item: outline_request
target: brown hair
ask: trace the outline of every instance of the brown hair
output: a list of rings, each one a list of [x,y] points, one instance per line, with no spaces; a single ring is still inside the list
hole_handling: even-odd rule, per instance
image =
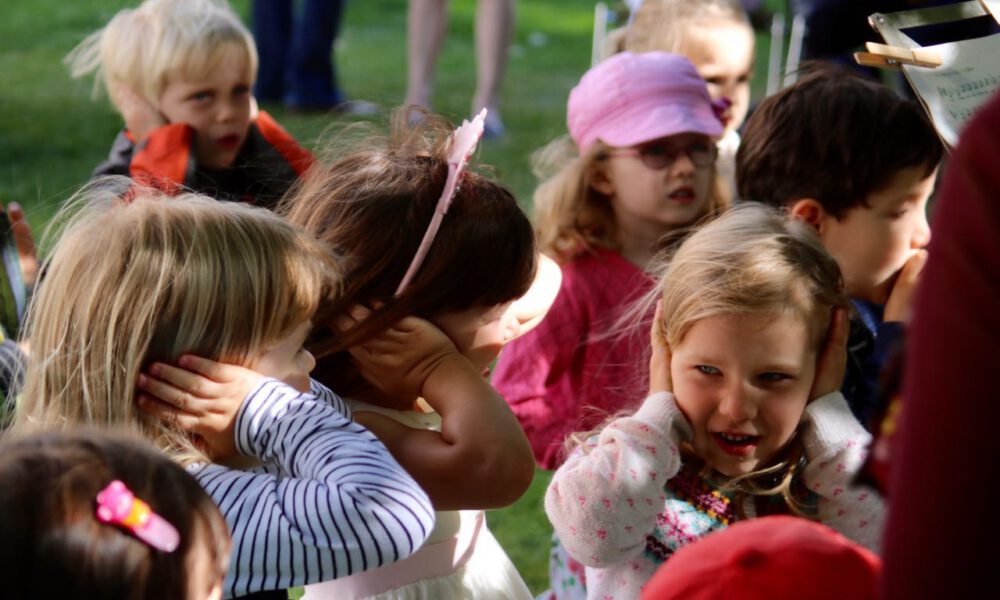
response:
[[[395,112],[389,137],[381,136],[369,126],[358,126],[333,141],[326,160],[320,160],[292,190],[278,210],[325,244],[344,272],[344,287],[339,298],[327,307],[329,314],[338,315],[357,303],[382,303],[364,323],[336,339],[324,328],[317,332],[315,350],[318,356],[339,352],[380,333],[408,314],[430,319],[443,313],[503,304],[524,294],[531,285],[536,267],[536,248],[532,226],[508,189],[477,173],[466,171],[460,180],[458,190],[419,272],[399,297],[393,296],[423,237],[444,186],[448,170],[446,158],[451,127],[440,118],[425,114],[418,124],[409,124],[405,109]],[[358,141],[352,145],[349,134],[354,133]]]
[[[46,432],[0,445],[0,530],[0,573],[6,598],[91,598],[143,600],[188,598],[192,548],[206,546],[220,578],[225,574],[230,546],[228,528],[217,506],[199,484],[181,467],[146,444],[130,436],[98,430],[79,430],[72,432]],[[121,480],[135,495],[180,532],[180,545],[172,554],[156,550],[121,528],[101,523],[95,518],[96,495],[113,480]]]
[[[816,199],[827,212],[838,218],[855,206],[864,206],[869,195],[881,190],[902,169],[921,167],[929,177],[941,160],[944,151],[932,125],[916,103],[902,98],[888,88],[842,68],[825,63],[807,63],[803,69],[804,75],[793,85],[764,100],[747,121],[737,155],[737,185],[741,199],[757,201],[780,207],[803,198]]]

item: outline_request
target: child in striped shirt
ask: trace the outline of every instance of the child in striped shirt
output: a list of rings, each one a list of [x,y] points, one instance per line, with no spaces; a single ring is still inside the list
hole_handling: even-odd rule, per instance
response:
[[[13,434],[43,428],[71,428],[81,425],[113,425],[135,430],[191,471],[220,507],[233,537],[232,561],[223,588],[226,597],[293,586],[340,577],[402,559],[418,549],[434,526],[433,510],[425,493],[372,434],[351,420],[350,410],[340,398],[307,378],[314,361],[301,345],[317,308],[339,285],[338,271],[318,243],[267,210],[190,194],[168,198],[157,192],[133,188],[131,204],[123,204],[112,185],[92,186],[64,209],[70,217],[29,310],[26,333],[32,344],[23,396],[17,408]],[[190,356],[179,362],[230,383],[188,388],[171,399],[188,410],[166,421],[155,417],[167,409],[146,398],[139,407],[136,386],[162,390],[171,376],[163,370],[187,353],[229,363],[220,374]],[[199,399],[221,386],[239,396],[235,405],[211,414],[220,425],[191,433],[183,427],[200,406]],[[241,470],[232,467],[251,460],[254,466]],[[222,375],[239,373],[234,383]]]

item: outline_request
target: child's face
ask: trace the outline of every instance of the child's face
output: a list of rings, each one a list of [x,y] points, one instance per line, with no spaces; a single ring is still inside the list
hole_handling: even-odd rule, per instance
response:
[[[926,246],[930,239],[930,230],[926,216],[926,205],[933,188],[936,172],[926,177],[923,166],[900,170],[890,181],[886,188],[868,196],[866,205],[854,206],[839,220],[829,215],[824,216],[819,226],[820,237],[824,245],[839,264],[845,280],[845,291],[849,296],[880,304],[886,302],[901,268],[914,253]]]
[[[750,89],[754,60],[754,34],[748,25],[726,20],[713,20],[697,28],[694,34],[695,40],[689,44],[690,48],[686,54],[706,83],[712,100],[726,97],[733,103],[725,116],[725,133],[736,130],[744,121],[749,107]]]
[[[204,78],[192,79],[181,76],[173,76],[165,86],[159,100],[159,110],[169,123],[188,123],[195,131],[194,147],[195,157],[200,166],[217,169],[231,166],[246,138],[250,121],[251,103],[251,82],[245,51],[234,43],[221,49],[220,65]]]
[[[302,392],[308,392],[310,388],[310,380],[309,375],[316,365],[315,360],[311,353],[302,346],[312,327],[311,321],[307,320],[295,328],[286,336],[270,348],[253,363],[249,368],[262,374],[282,381]]]
[[[613,210],[619,227],[625,236],[647,233],[657,237],[675,228],[690,225],[703,213],[707,201],[714,172],[714,165],[700,166],[695,164],[690,155],[682,150],[697,144],[712,143],[705,135],[686,133],[646,142],[629,149],[660,154],[673,152],[678,158],[663,168],[651,168],[641,155],[616,154],[617,149],[612,148],[607,159],[595,164],[597,169],[592,184],[596,190],[610,197]]]
[[[679,344],[672,348],[671,375],[676,402],[692,426],[694,451],[712,468],[726,476],[738,476],[766,466],[789,441],[799,425],[815,376],[817,352],[808,328],[801,318],[787,313],[744,315],[719,315],[704,318],[694,323]]]
[[[218,561],[212,557],[205,527],[196,527],[197,535],[204,541],[192,545],[186,558],[187,563],[186,567],[189,574],[188,583],[188,600],[220,600],[222,596],[222,586],[225,572],[219,572]]]
[[[446,313],[434,319],[437,326],[453,341],[459,352],[471,361],[474,367],[488,375],[489,365],[495,360],[503,346],[519,334],[520,326],[511,308],[511,302],[505,304],[487,307],[477,307],[463,311]]]

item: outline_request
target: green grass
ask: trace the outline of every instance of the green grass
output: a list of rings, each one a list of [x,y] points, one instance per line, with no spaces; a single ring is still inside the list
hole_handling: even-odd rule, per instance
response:
[[[103,25],[118,9],[136,3],[119,0],[36,0],[7,3],[0,24],[0,73],[5,74],[0,95],[0,202],[19,201],[37,230],[75,189],[85,182],[93,168],[103,160],[122,122],[103,97],[96,102],[90,99],[91,82],[71,80],[61,59],[87,34]],[[518,3],[518,21],[502,97],[502,110],[509,134],[503,139],[485,141],[476,161],[494,166],[497,176],[512,189],[527,209],[535,182],[529,167],[530,152],[565,132],[566,95],[589,65],[593,0],[537,0]],[[349,3],[336,53],[342,87],[352,97],[376,101],[388,110],[403,100],[406,72],[406,0],[367,0]],[[489,513],[489,525],[535,593],[547,588],[547,560],[550,530],[540,503],[550,475],[539,470],[529,492],[512,507]],[[475,0],[452,0],[450,15],[450,32],[438,64],[434,101],[435,109],[456,121],[467,116],[475,82],[473,31]],[[307,147],[313,148],[334,119],[327,116],[306,116],[287,113],[279,107],[265,107]],[[758,37],[758,64],[754,98],[759,98],[766,78],[767,38]],[[240,14],[248,15],[249,0],[233,2]],[[777,7],[784,3],[771,0],[767,4]]]

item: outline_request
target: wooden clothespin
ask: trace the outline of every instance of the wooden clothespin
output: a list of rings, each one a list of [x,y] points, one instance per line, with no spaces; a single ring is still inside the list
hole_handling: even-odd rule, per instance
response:
[[[932,50],[919,48],[911,49],[870,42],[866,42],[867,52],[858,52],[854,54],[856,62],[860,65],[899,70],[903,64],[932,68],[940,66],[942,61],[938,53]]]

